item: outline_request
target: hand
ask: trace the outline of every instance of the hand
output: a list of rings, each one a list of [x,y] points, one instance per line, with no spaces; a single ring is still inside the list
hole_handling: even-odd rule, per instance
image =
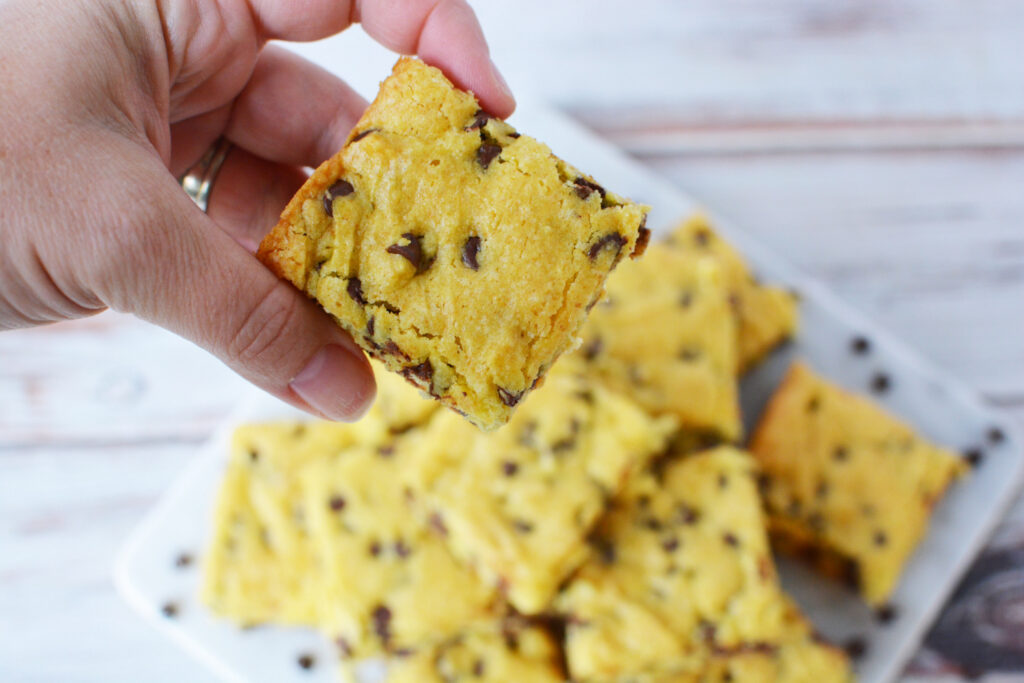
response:
[[[0,270],[0,330],[90,315],[109,307],[131,313],[180,334],[217,355],[239,374],[271,393],[313,413],[334,419],[354,419],[373,401],[374,381],[365,357],[347,334],[301,293],[274,277],[251,253],[305,177],[302,167],[315,166],[340,148],[366,103],[335,76],[280,48],[263,46],[271,39],[314,40],[336,33],[357,21],[383,45],[402,53],[415,53],[443,70],[457,85],[474,91],[492,115],[507,117],[515,102],[492,63],[478,20],[464,0],[90,0],[57,3],[11,0],[0,6]],[[208,215],[200,212],[175,181],[222,134],[235,144],[216,180]]]

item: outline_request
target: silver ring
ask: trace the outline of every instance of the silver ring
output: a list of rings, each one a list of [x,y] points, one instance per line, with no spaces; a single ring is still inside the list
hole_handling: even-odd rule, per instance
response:
[[[207,212],[210,196],[215,179],[232,147],[232,143],[221,136],[205,153],[199,161],[182,175],[179,181],[181,186],[186,193],[203,212]]]

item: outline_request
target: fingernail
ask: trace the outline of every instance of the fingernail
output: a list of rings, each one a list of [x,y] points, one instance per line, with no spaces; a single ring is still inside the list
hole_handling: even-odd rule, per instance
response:
[[[371,371],[365,358],[338,345],[330,344],[320,349],[290,383],[291,389],[310,406],[330,419],[342,421],[354,421],[361,417],[369,408],[373,401],[376,391]]]
[[[495,83],[502,92],[506,96],[514,103],[515,99],[507,82],[493,61],[491,60],[491,66],[492,76]]]

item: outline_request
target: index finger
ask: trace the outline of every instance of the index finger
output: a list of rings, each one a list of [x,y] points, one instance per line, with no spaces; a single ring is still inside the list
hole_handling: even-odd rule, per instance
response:
[[[489,48],[475,14],[465,0],[306,0],[298,12],[294,0],[248,0],[263,37],[299,41],[320,39],[340,32],[354,22],[360,22],[369,35],[386,47],[402,54],[417,54],[426,62],[439,68],[460,88],[473,91],[487,112],[503,119],[514,111],[515,101],[507,85],[490,58]]]

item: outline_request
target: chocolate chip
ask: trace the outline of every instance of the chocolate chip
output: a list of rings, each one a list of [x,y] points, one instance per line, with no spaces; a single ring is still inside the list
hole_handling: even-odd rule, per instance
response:
[[[369,547],[369,551],[370,555],[374,557],[378,557],[382,552],[382,548],[381,544],[377,541],[373,541]]]
[[[846,641],[843,645],[843,649],[850,658],[855,660],[860,659],[867,653],[868,645],[866,639],[862,636],[853,636]]]
[[[606,192],[604,188],[598,184],[581,176],[574,179],[575,191],[579,198],[585,200],[594,192],[598,192],[603,201],[606,196]]]
[[[815,497],[820,500],[824,499],[828,496],[829,488],[829,484],[825,481],[820,481],[817,485],[815,492]]]
[[[330,187],[326,192],[323,199],[324,209],[328,216],[333,217],[333,200],[337,198],[348,196],[354,192],[354,187],[347,181],[343,180],[339,180]]]
[[[401,558],[408,557],[411,553],[411,548],[402,540],[398,540],[394,545],[394,550],[397,556]]]
[[[477,151],[476,160],[481,167],[486,170],[494,159],[499,156],[502,150],[501,146],[497,144],[486,142],[481,144]]]
[[[617,233],[612,232],[605,235],[592,245],[587,253],[591,261],[595,260],[602,250],[607,248],[614,249],[615,254],[615,258],[618,258],[622,248],[627,242],[625,237]]]
[[[679,541],[677,537],[672,537],[667,539],[662,542],[662,546],[665,551],[670,553],[675,551],[679,546]]]
[[[393,455],[395,451],[394,445],[388,444],[378,447],[377,451],[380,456],[387,458]]]
[[[770,475],[766,473],[759,473],[756,478],[758,491],[762,496],[767,494],[771,488],[772,483],[772,479]]]
[[[366,327],[366,335],[372,339],[375,333],[375,316],[370,316],[367,322]]]
[[[428,520],[429,524],[439,535],[444,536],[449,534],[443,519],[440,514],[435,512],[430,515]]]
[[[898,616],[898,609],[889,603],[878,608],[875,612],[875,617],[878,622],[884,624],[892,623]]]
[[[432,364],[428,360],[413,366],[409,366],[402,369],[401,373],[406,379],[413,380],[413,378],[420,380],[423,383],[429,385],[432,381],[434,370]]]
[[[178,616],[179,612],[179,606],[174,602],[166,602],[161,608],[161,612],[165,618],[174,618]]]
[[[337,636],[334,641],[343,658],[350,658],[354,653],[350,643],[343,636]]]
[[[693,236],[695,244],[700,247],[706,247],[710,243],[711,237],[710,231],[704,228],[700,228],[694,232]]]
[[[581,350],[585,359],[589,361],[593,360],[601,351],[603,347],[603,342],[600,337],[596,337],[584,344]]]
[[[481,237],[473,235],[467,238],[462,248],[461,254],[461,258],[464,265],[475,271],[479,269],[478,254],[481,243]]]
[[[728,487],[729,481],[728,477],[725,473],[720,473],[717,478],[717,482],[719,489],[724,489]]]
[[[816,412],[820,407],[820,398],[816,396],[812,396],[807,402],[806,407],[806,411],[810,413]]]
[[[807,522],[811,529],[817,533],[820,533],[824,529],[825,523],[824,519],[821,513],[815,512],[808,516]]]
[[[384,354],[394,356],[409,360],[409,356],[392,340],[389,340],[383,345],[382,350]]]
[[[849,452],[845,446],[840,445],[835,447],[833,451],[833,459],[838,462],[842,462],[847,460],[849,456]]]
[[[407,244],[392,244],[385,249],[389,253],[399,255],[408,260],[414,267],[417,274],[424,272],[430,265],[430,261],[424,258],[421,242],[422,236],[411,233],[403,233],[402,237],[407,241]]]
[[[252,448],[248,451],[250,462],[254,463],[258,462],[259,458],[259,453],[256,449]]]
[[[1006,437],[1004,432],[1001,428],[994,426],[987,431],[987,437],[990,443],[995,444],[999,444],[1003,442]]]
[[[726,532],[723,536],[723,541],[731,547],[738,547],[739,543],[739,539],[731,532]]]
[[[415,650],[412,648],[405,647],[407,648],[401,648],[394,650],[391,654],[396,657],[403,658],[408,657],[414,654]]]
[[[683,524],[690,525],[696,524],[699,520],[700,516],[699,512],[695,509],[684,504],[681,504],[678,508],[678,512],[680,520]]]
[[[358,278],[353,277],[348,279],[347,286],[347,292],[351,299],[352,299],[359,304],[365,306],[367,302],[363,294],[361,282]]]
[[[974,467],[978,467],[984,459],[984,454],[980,448],[972,448],[964,452],[964,457],[970,466]]]
[[[889,376],[883,372],[878,372],[872,377],[871,384],[871,389],[876,393],[881,394],[887,392],[891,386],[891,381]]]
[[[176,568],[182,569],[190,567],[193,563],[194,559],[191,554],[187,553],[180,553],[176,558],[174,564]]]
[[[517,463],[509,461],[505,461],[502,466],[503,473],[507,476],[514,476],[518,471],[519,467]]]
[[[611,565],[615,563],[616,557],[616,552],[614,544],[609,540],[603,537],[595,536],[590,539],[590,544],[604,564]]]
[[[335,512],[338,512],[344,509],[346,505],[346,500],[341,496],[337,495],[333,495],[329,500],[328,505],[330,509]]]
[[[481,659],[477,659],[474,663],[472,669],[472,674],[476,677],[481,677],[484,675],[485,667],[485,662]]]
[[[312,654],[304,653],[297,658],[297,662],[300,667],[305,670],[311,670],[315,665],[315,658]]]
[[[850,345],[852,352],[858,355],[863,355],[869,352],[871,347],[870,341],[865,336],[856,336],[851,340]]]
[[[534,527],[531,523],[523,520],[513,520],[513,526],[516,531],[522,533],[529,533],[533,531]]]
[[[509,407],[514,407],[521,399],[524,392],[513,392],[501,387],[497,387],[497,392],[499,397],[504,404]]]
[[[379,128],[368,128],[358,133],[353,137],[351,139],[349,143],[350,144],[357,142],[369,135],[380,130]]]
[[[679,301],[680,305],[684,308],[688,308],[692,304],[693,298],[693,293],[690,291],[684,291],[680,297]]]
[[[874,545],[881,547],[887,545],[887,534],[883,531],[879,530],[874,533],[873,537],[873,541]]]
[[[646,226],[646,214],[638,230],[638,236],[636,240],[634,251],[634,256],[642,255],[646,250],[651,238],[651,231]]]
[[[698,349],[688,348],[684,348],[679,354],[679,359],[685,362],[693,362],[701,357],[701,351]]]
[[[490,119],[490,116],[482,110],[477,110],[471,123],[464,128],[465,131],[469,131],[483,128]]]
[[[371,615],[374,631],[386,647],[389,642],[391,637],[390,628],[390,623],[392,616],[390,609],[384,605],[378,605],[373,611]]]

